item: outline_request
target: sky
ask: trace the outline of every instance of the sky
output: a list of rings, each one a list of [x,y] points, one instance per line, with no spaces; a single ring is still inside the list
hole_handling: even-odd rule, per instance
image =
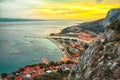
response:
[[[85,20],[83,21],[91,20],[95,20],[99,19],[104,18],[109,10],[113,8],[120,8],[120,0],[0,0],[0,18],[22,18],[39,19],[45,19],[49,20],[53,19],[64,20]]]

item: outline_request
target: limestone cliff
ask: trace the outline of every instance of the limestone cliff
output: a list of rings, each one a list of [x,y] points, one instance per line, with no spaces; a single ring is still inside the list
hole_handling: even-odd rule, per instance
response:
[[[119,12],[120,10],[120,9],[113,9],[113,10],[109,12],[107,18],[109,17],[109,19],[106,19],[106,22],[109,22],[109,25],[105,25],[106,29],[107,28],[105,32],[103,34],[101,38],[94,43],[90,44],[88,48],[83,52],[79,58],[79,61],[74,65],[69,74],[67,78],[67,80],[120,80],[120,17],[115,17],[115,14],[113,19],[113,17],[110,18],[111,14],[117,11]],[[118,14],[116,15],[120,15],[120,13],[116,13]]]

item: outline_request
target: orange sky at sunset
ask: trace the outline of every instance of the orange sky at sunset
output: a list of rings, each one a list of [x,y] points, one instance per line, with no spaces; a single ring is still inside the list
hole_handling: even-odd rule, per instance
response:
[[[120,8],[120,0],[11,0],[13,1],[8,0],[4,1],[5,0],[0,0],[0,7],[2,12],[0,16],[1,17],[18,18],[25,18],[42,19],[47,19],[52,20],[50,19],[67,20],[93,20],[100,19],[105,17],[107,12],[111,9],[114,8]],[[12,8],[11,10],[10,12],[10,8]],[[9,7],[10,6],[12,7]]]

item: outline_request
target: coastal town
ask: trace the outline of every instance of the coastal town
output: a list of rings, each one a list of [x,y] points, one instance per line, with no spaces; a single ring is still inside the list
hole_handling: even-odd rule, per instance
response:
[[[37,77],[39,77],[43,76],[47,74],[56,73],[63,74],[64,72],[64,75],[68,75],[68,72],[69,74],[71,68],[72,68],[74,64],[76,64],[79,58],[79,57],[82,53],[88,46],[88,44],[89,44],[99,38],[98,37],[97,35],[92,33],[90,35],[90,32],[81,32],[77,33],[70,33],[66,34],[68,36],[65,36],[65,34],[55,34],[54,33],[48,37],[46,38],[48,39],[58,46],[58,47],[61,51],[61,53],[63,57],[58,61],[50,62],[45,58],[43,58],[41,59],[42,63],[37,64],[33,65],[28,65],[23,68],[21,68],[18,70],[9,74],[4,73],[0,75],[0,79],[3,80],[34,80],[32,79],[37,80]],[[65,77],[62,78],[65,79]]]
[[[120,0],[0,0],[0,80],[120,80]]]
[[[0,0],[0,80],[120,80],[120,0]]]

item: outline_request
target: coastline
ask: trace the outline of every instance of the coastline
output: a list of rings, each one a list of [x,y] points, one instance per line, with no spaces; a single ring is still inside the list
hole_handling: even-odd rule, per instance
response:
[[[84,46],[84,44],[88,44],[91,42],[89,41],[84,40],[77,38],[79,37],[64,36],[49,36],[51,35],[44,37],[39,37],[41,38],[45,38],[52,42],[54,44],[58,47],[60,51],[60,55],[62,55],[61,59],[60,59],[57,61],[50,62],[46,60],[48,59],[44,58],[43,61],[45,62],[41,63],[32,65],[30,64],[31,65],[27,65],[15,71],[5,75],[11,75],[11,74],[15,76],[17,75],[15,74],[23,75],[27,77],[27,75],[31,76],[33,78],[37,76],[35,75],[39,76],[42,75],[47,74],[55,71],[56,72],[60,70],[56,69],[55,68],[52,72],[52,69],[50,68],[51,66],[52,64],[52,66],[57,68],[58,67],[53,65],[56,64],[60,67],[63,68],[63,73],[67,67],[69,69],[68,71],[72,68],[74,64],[78,62],[79,57],[81,54],[82,50],[84,50],[83,44]],[[75,50],[75,54],[73,49],[73,52],[70,53],[69,51],[70,47],[71,46],[66,44],[67,41],[67,43],[70,43],[73,47],[71,48],[75,48],[74,49],[78,51],[76,52]],[[30,73],[31,71],[35,71],[35,73],[31,74]],[[65,40],[66,42],[62,42],[61,41],[61,40]],[[48,73],[46,70],[48,68],[49,68]],[[78,41],[80,43],[80,47],[78,43]],[[41,68],[42,65],[46,65],[44,66]],[[51,72],[49,72],[49,70],[51,70]],[[75,43],[77,42],[77,44],[74,44]],[[77,46],[78,45],[78,47],[74,47]],[[73,43],[72,45],[71,42]],[[67,46],[68,48],[65,47]],[[48,66],[47,68],[45,67]],[[82,42],[82,46],[81,44]],[[79,46],[79,50],[78,48]],[[42,72],[43,71],[45,72]]]
[[[44,37],[39,37],[41,38],[45,38],[49,40],[58,47],[62,56],[61,59],[60,59],[57,61],[53,61],[53,63],[62,63],[58,65],[60,66],[62,65],[66,65],[68,60],[68,64],[70,62],[72,62],[72,65],[78,61],[78,55],[77,57],[72,55],[70,54],[72,53],[69,53],[66,47],[66,44],[61,44],[63,43],[57,42],[61,39],[66,40],[67,39],[71,41],[71,40],[75,40],[79,42],[85,43],[89,43],[89,41],[87,41],[80,39],[76,37],[66,36],[49,36],[51,35]],[[27,65],[23,67],[22,68],[22,69],[31,68],[31,69],[35,68],[33,67],[38,65],[41,66],[40,64],[44,64],[45,63],[41,63],[39,64],[30,65],[32,64],[28,65]],[[21,68],[19,69],[17,70],[8,74],[8,75],[13,73],[17,73],[21,72]],[[58,40],[55,40],[55,38],[58,38]],[[78,52],[77,54],[79,54]],[[29,74],[28,72],[27,74]]]
[[[57,33],[64,27],[58,27],[61,25],[61,26],[65,26],[65,22],[64,24],[63,22],[60,24],[58,24],[55,22],[51,23],[47,23],[47,24],[51,24],[49,29],[49,27],[47,25],[48,29],[46,28],[44,30],[44,24],[43,27],[39,27],[35,25],[33,26],[35,26],[35,30],[36,30],[38,31],[37,33],[36,31],[34,31],[35,33],[34,35],[30,34],[21,34],[21,32],[18,34],[17,33],[19,32],[19,28],[17,27],[15,27],[15,32],[14,30],[10,32],[16,33],[16,35],[17,35],[21,35],[17,37],[20,38],[17,40],[19,41],[19,39],[21,40],[23,40],[23,38],[27,39],[25,41],[26,41],[24,45],[25,45],[26,48],[27,44],[29,46],[30,44],[30,48],[33,43],[33,45],[38,45],[40,44],[41,46],[41,43],[43,43],[42,45],[44,46],[47,44],[50,45],[52,44],[52,42],[48,40],[47,41],[51,43],[51,44],[47,43],[44,45],[43,45],[44,43],[45,41],[41,39],[43,41],[39,41],[40,43],[37,43],[37,39],[42,38],[46,38],[47,35],[53,32]],[[41,55],[44,53],[46,53],[46,50],[42,50],[44,51],[40,50],[42,49],[41,47],[37,47],[36,52],[34,49],[35,55],[34,52],[32,57],[31,55],[31,59],[30,57],[29,62],[27,65],[25,61],[25,60],[22,62],[22,61],[21,59],[21,63],[24,63],[26,64],[21,65],[20,66],[19,68],[20,60],[18,63],[18,65],[17,63],[11,71],[11,67],[10,68],[10,69],[9,68],[5,66],[1,67],[2,70],[1,70],[0,74],[5,73],[10,73],[19,69],[20,68],[24,67],[24,66],[29,65],[36,64],[37,62],[40,63],[36,60],[35,62],[33,59],[37,59],[40,57],[37,55],[43,56]],[[27,52],[27,48],[26,50],[24,47],[20,47],[24,44],[17,45],[16,44],[21,43],[24,43],[24,41],[19,42],[16,42],[12,44],[15,44],[14,46],[13,47],[17,47],[18,45],[18,50],[19,48],[19,47],[25,49]],[[61,56],[61,52],[59,50],[57,55],[56,52],[57,54],[57,52],[55,51],[54,54],[56,55],[52,55],[56,57],[57,56],[59,57],[57,61],[61,59],[60,58],[63,56]],[[15,58],[8,57],[8,61],[7,59],[6,61],[8,62],[9,61],[13,62],[12,61],[10,61]],[[44,31],[44,33],[43,31],[42,34],[38,34],[40,33],[38,32],[40,32],[41,33],[42,32],[41,31],[39,31],[37,29],[38,28],[39,28]],[[28,48],[29,51],[30,50],[28,53],[30,53],[32,55],[32,51],[33,50]],[[12,56],[14,55],[16,59],[16,57],[19,57],[19,56],[19,55],[13,54],[12,54]],[[52,25],[54,23],[55,26],[57,26],[55,29],[53,25]],[[15,36],[11,37],[14,39],[16,39],[18,38],[14,38],[17,36],[13,37]],[[19,23],[20,24],[29,24],[27,23]],[[13,25],[17,25],[18,23],[14,23]],[[56,61],[54,60],[53,60],[54,59],[50,57],[53,61]],[[6,45],[10,45],[10,44],[6,43]],[[24,53],[20,52],[22,53],[20,56],[24,54]],[[10,71],[7,72],[8,68],[9,69]],[[13,60],[15,61],[13,63],[17,62],[18,60],[17,61]],[[4,25],[9,25],[8,23]],[[10,42],[11,43],[12,43],[12,41],[11,39]],[[15,66],[17,65],[18,67],[16,68]],[[34,23],[36,24],[37,23],[38,25],[38,22]],[[28,28],[30,27],[27,27],[28,31],[29,30]],[[25,25],[21,25],[19,26],[23,26]],[[51,28],[51,26],[53,26],[53,28]],[[28,54],[27,53],[26,51],[25,54]],[[48,58],[45,56],[42,57],[44,57]],[[50,52],[48,51],[47,51],[48,53]],[[38,53],[40,54],[36,55]],[[11,36],[13,35],[8,35]],[[56,44],[55,46],[57,47]],[[55,50],[54,48],[52,49]],[[52,52],[51,50],[50,53]],[[5,68],[6,70],[3,69]],[[63,23],[64,25],[62,25]],[[69,23],[68,25],[70,25]],[[11,44],[11,46],[13,45]],[[46,47],[45,49],[47,49]],[[16,50],[15,52],[17,52]],[[7,55],[9,56],[11,55]],[[27,57],[29,57],[28,55]],[[49,58],[49,56],[47,57]],[[56,59],[58,58],[54,58]],[[5,64],[7,64],[6,62]],[[30,24],[31,26],[31,23]],[[8,27],[9,29],[9,26]],[[25,27],[26,29],[26,26]],[[31,31],[31,28],[30,29]],[[48,30],[48,33],[47,31]],[[21,37],[22,36],[24,37]],[[13,51],[14,53],[14,50]],[[11,52],[12,53],[12,50]],[[2,60],[1,61],[2,63]],[[9,59],[10,58],[10,60]]]
[[[63,57],[65,55],[70,56],[69,53],[65,52],[65,53],[64,55],[62,49],[67,50],[63,47],[65,46],[61,46],[63,45],[59,43],[53,39],[49,37],[46,38],[48,39],[56,45],[59,49]]]
[[[114,23],[109,23],[111,24],[107,26],[108,29],[102,34],[105,34],[101,36],[100,34],[96,35],[92,33],[90,35],[89,31],[81,32],[73,32],[73,33],[78,35],[73,37],[66,35],[66,33],[62,34],[63,36],[57,36],[53,33],[52,37],[51,35],[44,37],[46,39],[56,47],[54,50],[56,51],[54,55],[51,56],[53,56],[57,55],[57,57],[60,56],[59,61],[54,60],[52,63],[52,61],[48,61],[46,56],[45,58],[44,56],[41,60],[43,62],[32,65],[27,65],[15,71],[8,74],[4,73],[0,74],[0,80],[43,80],[49,80],[51,76],[53,79],[50,80],[59,80],[57,79],[64,80],[85,80],[83,79],[92,80],[96,79],[99,80],[104,80],[104,79],[108,80],[114,79],[112,80],[120,79],[120,73],[119,75],[120,69],[119,59],[120,45],[119,47],[120,42],[120,38],[119,34],[120,30],[118,27],[120,26],[120,19],[118,19],[118,22],[114,21]],[[110,19],[114,17],[112,16],[108,17],[106,17],[106,19]],[[47,43],[46,47],[47,47],[52,44]],[[52,57],[48,56],[48,58],[51,58],[52,60]],[[44,48],[42,48],[46,50],[48,49]],[[60,75],[55,75],[55,74],[59,74]],[[61,35],[61,33],[57,33],[59,34]],[[42,45],[39,43],[38,43],[38,44]],[[57,51],[58,49],[59,51],[59,52]],[[53,50],[48,50],[51,51]]]
[[[53,36],[49,36],[45,37],[39,37],[42,38],[47,38],[48,39],[56,45],[59,49],[63,58],[65,56],[71,57],[71,56],[66,49],[64,45],[59,43],[60,42],[55,41]],[[73,37],[69,37],[69,35],[67,38],[79,40],[78,41],[89,43],[89,42],[84,40]],[[62,36],[63,37],[59,36],[58,35],[58,39],[59,37],[65,39],[66,39],[66,37]],[[64,53],[62,50],[63,48],[65,51]],[[28,35],[27,37],[29,37]],[[56,62],[55,60],[54,62]],[[60,31],[60,30],[59,29],[59,31]],[[30,63],[30,65],[31,65],[31,64]]]

